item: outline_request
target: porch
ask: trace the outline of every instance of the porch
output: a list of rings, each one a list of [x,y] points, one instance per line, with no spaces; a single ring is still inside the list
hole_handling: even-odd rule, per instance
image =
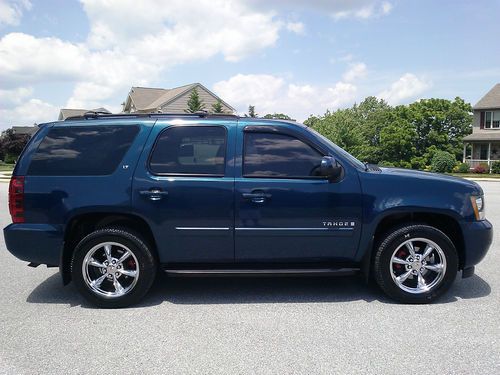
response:
[[[485,132],[481,131],[464,137],[463,158],[463,162],[469,164],[471,169],[480,164],[487,164],[490,169],[493,162],[500,160],[500,131],[495,131]]]

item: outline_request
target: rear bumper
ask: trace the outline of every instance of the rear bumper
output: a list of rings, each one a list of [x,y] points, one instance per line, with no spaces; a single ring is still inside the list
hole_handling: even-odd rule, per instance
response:
[[[11,224],[4,228],[4,236],[7,249],[16,257],[24,261],[55,266],[59,265],[61,252],[63,244],[63,234],[62,227],[56,225],[42,224],[26,224]]]
[[[493,228],[491,223],[487,220],[472,222],[466,222],[462,223],[462,231],[464,239],[464,261],[463,268],[466,269],[472,267],[480,262],[485,256],[491,245],[493,236]]]

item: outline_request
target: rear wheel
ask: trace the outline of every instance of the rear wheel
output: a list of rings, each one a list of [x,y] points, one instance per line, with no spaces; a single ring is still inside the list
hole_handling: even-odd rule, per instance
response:
[[[374,274],[378,284],[387,295],[403,303],[425,303],[432,302],[449,289],[456,276],[458,268],[458,258],[456,250],[450,239],[441,231],[433,227],[425,225],[412,225],[394,230],[385,237],[375,253]]]
[[[116,228],[105,228],[93,232],[82,239],[75,249],[72,262],[72,277],[80,293],[88,300],[97,306],[114,308],[128,306],[137,302],[145,295],[150,288],[155,278],[157,266],[151,251],[146,243],[136,234],[126,229]]]

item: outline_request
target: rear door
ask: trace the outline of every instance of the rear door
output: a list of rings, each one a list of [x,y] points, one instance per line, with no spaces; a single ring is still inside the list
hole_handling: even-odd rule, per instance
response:
[[[343,177],[338,181],[332,182],[317,176],[322,157],[330,154],[329,150],[315,142],[314,137],[307,137],[306,131],[295,131],[293,126],[246,126],[242,124],[239,129],[238,150],[242,150],[241,162],[235,183],[236,209],[235,232],[235,256],[237,261],[272,262],[306,262],[349,259],[353,257],[357,249],[361,230],[361,210],[362,204],[360,184],[356,171],[351,168],[344,168]]]
[[[133,188],[133,202],[134,210],[147,220],[153,231],[158,247],[161,263],[195,263],[230,262],[234,261],[234,240],[233,236],[234,220],[234,176],[233,171],[234,147],[229,147],[234,141],[236,131],[234,122],[208,122],[198,123],[183,120],[181,124],[172,125],[167,122],[158,121],[146,146],[134,177]]]

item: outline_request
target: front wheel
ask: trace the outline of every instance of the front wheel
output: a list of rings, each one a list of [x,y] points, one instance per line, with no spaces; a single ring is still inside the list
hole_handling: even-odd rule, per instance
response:
[[[425,225],[410,225],[398,229],[387,235],[378,248],[374,259],[374,274],[377,282],[383,291],[391,297],[403,303],[428,303],[433,301],[449,289],[456,276],[458,268],[458,257],[455,247],[450,239],[441,231],[433,227]]]
[[[72,277],[76,286],[82,295],[92,303],[100,307],[114,308],[129,306],[139,301],[151,287],[156,274],[156,261],[147,244],[136,234],[126,229],[116,228],[105,228],[94,231],[81,240],[74,251],[72,263]]]

